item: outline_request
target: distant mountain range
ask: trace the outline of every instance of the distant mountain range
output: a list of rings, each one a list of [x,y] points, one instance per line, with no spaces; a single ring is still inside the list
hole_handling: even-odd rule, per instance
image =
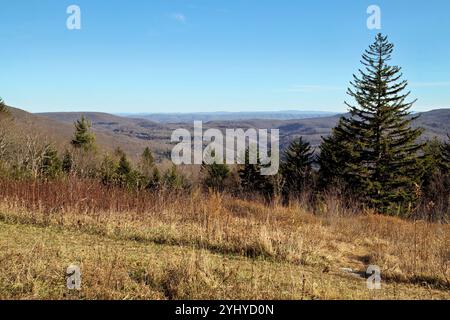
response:
[[[71,139],[73,132],[73,123],[84,114],[92,123],[93,130],[96,135],[99,148],[110,152],[119,146],[132,157],[136,158],[146,146],[150,147],[158,158],[168,157],[173,146],[169,139],[174,129],[181,128],[192,129],[194,120],[204,120],[204,129],[211,128],[217,128],[223,130],[227,128],[243,128],[279,129],[281,146],[283,148],[295,138],[302,136],[315,147],[319,145],[323,136],[328,136],[341,115],[327,115],[323,114],[310,118],[298,118],[308,116],[303,112],[282,111],[269,114],[264,112],[253,113],[249,112],[241,113],[204,113],[205,118],[197,118],[198,114],[182,114],[182,117],[175,118],[179,115],[170,115],[155,117],[153,115],[128,117],[96,112],[64,112],[32,114],[19,109],[11,108],[11,112],[19,127],[30,129],[56,143],[60,148],[64,148]],[[435,137],[444,140],[450,132],[450,109],[437,109],[427,112],[420,113],[420,118],[414,121],[413,126],[424,128],[423,140]],[[264,116],[281,117],[287,117],[297,115],[296,119],[261,118]],[[245,115],[236,120],[226,120],[230,117],[234,117],[238,114]],[[216,119],[207,121],[206,119]]]
[[[200,121],[206,122],[211,121],[235,121],[257,119],[267,119],[286,120],[325,117],[334,115],[337,113],[318,111],[304,111],[291,110],[287,111],[257,112],[207,112],[185,113],[162,113],[120,114],[119,115],[127,117],[147,119],[158,122],[165,123],[174,123]]]

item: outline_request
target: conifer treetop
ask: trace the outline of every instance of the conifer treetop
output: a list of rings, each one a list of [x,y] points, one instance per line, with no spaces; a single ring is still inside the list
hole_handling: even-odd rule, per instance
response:
[[[89,121],[82,114],[81,118],[74,123],[75,130],[73,140],[72,138],[71,144],[76,148],[81,148],[86,151],[94,149],[95,137],[90,131],[91,127],[91,122]]]

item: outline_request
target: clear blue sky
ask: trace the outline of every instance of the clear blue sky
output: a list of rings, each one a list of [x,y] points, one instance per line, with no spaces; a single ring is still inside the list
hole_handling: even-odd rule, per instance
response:
[[[372,4],[380,5],[382,12],[382,32],[387,34],[396,46],[393,62],[403,67],[404,76],[409,80],[413,98],[419,98],[415,110],[450,107],[450,0],[413,1],[409,0],[382,1],[378,0],[305,1],[297,0],[74,0],[17,0],[2,1],[0,11],[0,94],[8,104],[34,112],[51,111],[160,112],[287,110],[318,110],[343,111],[346,87],[359,66],[360,55],[372,41],[377,31],[366,29],[367,7]],[[80,5],[82,30],[71,31],[66,28],[66,8],[72,4]]]

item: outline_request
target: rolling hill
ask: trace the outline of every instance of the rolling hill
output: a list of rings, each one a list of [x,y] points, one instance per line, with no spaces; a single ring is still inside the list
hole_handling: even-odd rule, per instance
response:
[[[133,135],[133,128],[134,122],[125,118],[117,117],[108,114],[94,113],[86,113],[86,117],[91,120],[93,124],[92,129],[95,134],[97,144],[101,150],[108,152],[112,152],[115,148],[119,147],[132,157],[136,157],[141,154],[143,149],[148,146],[157,153],[164,149],[164,146],[159,145],[154,141],[150,139],[141,139]],[[8,107],[19,132],[30,130],[42,138],[54,142],[59,149],[65,148],[71,139],[73,134],[73,122],[81,117],[81,113],[75,113],[65,117],[62,113],[53,114],[50,117],[43,114],[33,114],[17,108]],[[150,121],[143,120],[142,127],[150,126]],[[141,121],[136,122],[141,123]]]
[[[33,114],[11,107],[11,113],[20,127],[36,130],[40,134],[53,140],[60,146],[66,145],[71,138],[73,131],[73,122],[84,115],[91,121],[93,130],[97,138],[97,144],[106,151],[111,151],[119,146],[132,157],[137,157],[146,146],[150,147],[159,159],[169,156],[171,148],[170,136],[173,131],[178,128],[192,129],[193,121],[185,121],[173,123],[166,123],[134,117],[126,117],[104,113],[90,112],[48,113]],[[284,120],[276,119],[247,119],[230,121],[221,119],[204,123],[204,128],[217,128],[223,130],[227,128],[243,128],[280,129],[281,148],[285,147],[292,139],[302,136],[315,147],[319,145],[322,137],[328,135],[339,119],[340,115],[322,117]],[[450,131],[450,109],[437,109],[427,112],[423,112],[418,119],[414,121],[414,126],[424,128],[424,139],[435,137],[443,140]]]
[[[162,123],[174,123],[200,121],[206,122],[213,121],[236,121],[260,119],[263,120],[287,120],[325,117],[334,115],[335,113],[331,112],[315,111],[301,111],[293,110],[291,111],[256,112],[207,112],[185,113],[170,113],[136,114],[123,114],[123,116],[130,117],[136,117],[144,119],[150,119]]]

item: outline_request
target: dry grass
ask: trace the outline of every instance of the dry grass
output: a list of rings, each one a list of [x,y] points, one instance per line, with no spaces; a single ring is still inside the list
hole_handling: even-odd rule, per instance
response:
[[[106,189],[95,183],[73,180],[66,182],[34,183],[1,181],[0,187],[0,298],[162,299],[207,299],[211,298],[240,299],[274,299],[433,298],[450,298],[449,267],[450,229],[448,225],[409,221],[367,214],[349,216],[339,205],[326,206],[314,216],[296,203],[287,207],[240,200],[226,195],[195,192],[188,195],[159,193],[134,195],[117,189]],[[367,291],[365,280],[344,272],[340,268],[351,268],[357,273],[363,273],[369,264],[379,265],[382,271],[383,289],[379,291]],[[64,270],[72,262],[80,264],[83,272],[83,291],[76,293],[65,290]]]

